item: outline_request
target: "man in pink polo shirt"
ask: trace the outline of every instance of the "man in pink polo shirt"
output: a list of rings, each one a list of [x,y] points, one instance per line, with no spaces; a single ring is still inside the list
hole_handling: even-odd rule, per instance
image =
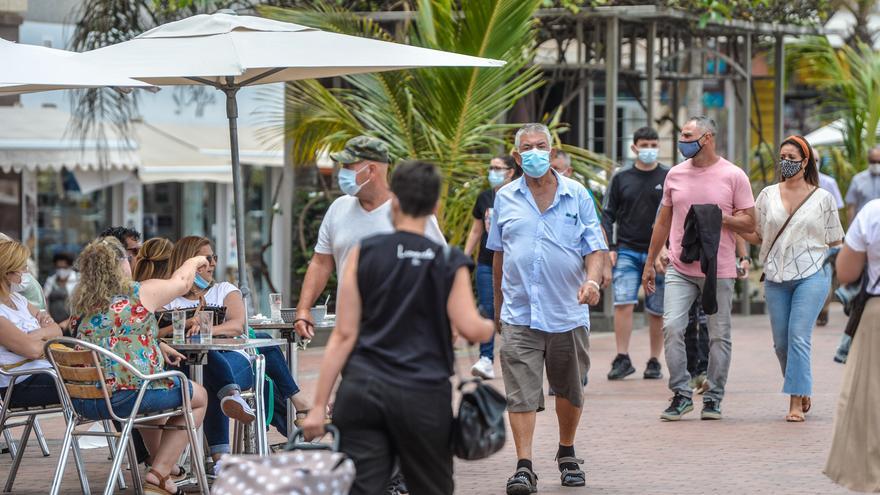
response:
[[[693,410],[692,391],[688,385],[689,378],[684,338],[690,308],[702,292],[706,278],[701,270],[700,262],[684,263],[681,258],[685,219],[692,205],[715,204],[722,210],[720,241],[717,254],[717,312],[708,318],[710,345],[708,372],[709,389],[704,395],[701,419],[721,419],[721,407],[731,356],[731,307],[736,276],[735,233],[751,233],[755,227],[754,199],[749,180],[741,169],[716,154],[715,146],[716,124],[712,119],[703,116],[691,118],[682,128],[678,145],[679,150],[686,160],[669,171],[665,181],[660,210],[655,224],[643,275],[643,283],[647,294],[653,292],[655,277],[654,262],[668,238],[670,264],[665,276],[664,320],[663,325],[666,362],[670,375],[669,387],[675,394],[670,405],[661,416],[662,420],[675,421]]]

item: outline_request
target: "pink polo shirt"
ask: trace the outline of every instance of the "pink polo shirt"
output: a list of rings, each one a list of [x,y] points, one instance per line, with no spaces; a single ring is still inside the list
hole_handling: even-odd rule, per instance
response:
[[[662,205],[672,207],[672,222],[669,240],[670,246],[670,258],[675,270],[684,275],[695,277],[703,277],[699,261],[692,263],[681,263],[680,258],[685,219],[691,206],[695,204],[717,204],[724,214],[731,215],[736,211],[752,208],[755,204],[750,182],[743,170],[721,157],[715,164],[704,168],[695,167],[689,159],[672,168],[667,175],[664,186]],[[728,228],[722,228],[718,257],[717,278],[736,278],[735,233]]]

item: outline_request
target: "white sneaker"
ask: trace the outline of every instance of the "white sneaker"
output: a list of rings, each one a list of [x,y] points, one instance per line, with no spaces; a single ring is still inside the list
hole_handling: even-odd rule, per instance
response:
[[[232,395],[228,395],[221,400],[221,407],[222,411],[226,416],[242,423],[248,424],[254,421],[256,417],[253,410],[239,394]]]
[[[487,380],[491,380],[495,378],[494,368],[492,360],[484,356],[479,359],[473,366],[471,369],[471,375],[482,378]]]

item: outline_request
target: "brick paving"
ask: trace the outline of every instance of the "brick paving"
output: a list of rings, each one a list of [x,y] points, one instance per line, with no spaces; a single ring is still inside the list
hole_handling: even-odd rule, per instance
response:
[[[580,457],[585,457],[588,480],[586,488],[561,488],[553,457],[558,440],[552,399],[548,404],[548,410],[539,414],[535,442],[535,465],[539,478],[540,493],[553,494],[760,494],[825,494],[846,493],[821,475],[830,441],[833,412],[844,367],[831,361],[845,319],[837,306],[829,327],[817,329],[813,338],[814,405],[805,424],[784,423],[788,400],[781,392],[781,375],[773,352],[767,316],[734,317],[732,368],[723,407],[725,419],[719,422],[699,421],[699,407],[679,423],[661,423],[658,418],[670,396],[664,381],[645,381],[640,378],[647,356],[647,332],[643,329],[634,334],[631,353],[638,372],[622,382],[610,382],[604,379],[615,353],[612,334],[595,334],[591,341],[593,366],[576,447]],[[502,451],[486,461],[456,462],[456,494],[503,494],[505,481],[515,468],[515,456],[512,439]],[[41,421],[53,455],[43,459],[35,443],[30,446],[17,479],[14,494],[46,494],[55,467],[63,426],[60,417]],[[106,449],[85,450],[93,493],[101,491],[107,468]],[[321,349],[311,349],[301,354],[301,382],[308,394],[313,388]],[[80,493],[74,471],[69,466],[62,489],[65,494]],[[4,478],[11,463],[9,456],[0,456],[0,473]],[[459,354],[463,370],[470,364],[470,357]],[[271,440],[281,441],[273,429]],[[500,377],[492,383],[502,388]]]

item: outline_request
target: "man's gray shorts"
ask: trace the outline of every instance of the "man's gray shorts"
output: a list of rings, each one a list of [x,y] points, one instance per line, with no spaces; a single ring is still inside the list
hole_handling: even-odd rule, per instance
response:
[[[583,407],[583,380],[589,369],[589,331],[582,326],[566,332],[552,333],[532,329],[526,326],[510,325],[502,322],[500,360],[507,398],[509,412],[532,412],[544,409],[543,371],[546,367],[548,381],[557,396],[568,400],[576,407]]]

